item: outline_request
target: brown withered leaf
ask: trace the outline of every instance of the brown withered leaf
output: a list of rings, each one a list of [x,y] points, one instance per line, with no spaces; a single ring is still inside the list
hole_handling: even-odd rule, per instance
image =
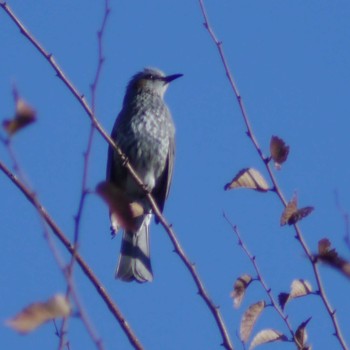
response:
[[[318,243],[318,250],[320,255],[327,255],[333,253],[331,254],[336,254],[335,249],[330,249],[331,247],[331,242],[326,238],[322,238]]]
[[[331,242],[326,238],[323,239],[318,242],[318,246],[319,254],[315,256],[318,259],[336,269],[345,275],[346,277],[350,278],[350,262],[339,256],[337,252],[334,248],[332,250],[331,247]]]
[[[226,184],[224,188],[226,190],[238,188],[246,188],[251,189],[262,192],[265,192],[269,190],[269,186],[264,178],[260,173],[260,172],[255,169],[251,168],[247,168],[240,170],[230,183]]]
[[[309,206],[297,210],[296,212],[292,214],[288,221],[288,225],[292,225],[296,223],[310,214],[314,209],[314,207]]]
[[[28,306],[15,316],[13,318],[6,321],[6,324],[15,330],[21,333],[27,333],[32,331],[44,323],[55,318],[66,317],[70,314],[71,310],[70,304],[67,300],[64,295],[58,294],[47,301],[34,303]]]
[[[297,279],[292,282],[291,287],[290,298],[296,298],[308,295],[309,294],[312,292],[312,287],[309,281],[302,279]]]
[[[291,200],[287,205],[284,210],[281,217],[280,224],[282,226],[286,225],[291,216],[298,210],[297,207],[297,197],[298,196],[294,195]]]
[[[298,327],[296,332],[295,333],[295,337],[298,343],[297,344],[297,345],[300,350],[305,349],[305,347],[307,347],[306,343],[307,341],[307,336],[306,327],[312,317],[309,317],[306,321],[302,322]]]
[[[280,293],[278,297],[281,308],[284,309],[287,302],[288,302],[293,299],[300,297],[305,296],[311,293],[312,291],[312,287],[310,283],[306,280],[301,279],[297,279],[293,281],[291,285],[291,289],[290,293]]]
[[[288,337],[285,335],[276,330],[272,329],[266,329],[257,333],[253,339],[250,345],[249,350],[251,350],[257,346],[263,344],[280,341],[288,341]]]
[[[246,343],[247,342],[249,338],[253,328],[258,318],[265,307],[265,301],[260,301],[256,303],[251,305],[250,305],[243,315],[240,327],[240,337],[242,341],[242,342]]]
[[[3,126],[7,133],[11,136],[20,130],[32,123],[36,120],[36,113],[34,109],[21,98],[16,98],[16,108],[15,115],[12,119],[3,121]]]
[[[289,293],[281,292],[278,296],[279,303],[280,305],[282,310],[284,310],[285,306],[289,299],[289,295],[290,295]]]
[[[135,202],[131,202],[121,190],[109,182],[105,181],[98,184],[96,188],[97,193],[104,199],[109,207],[112,218],[118,222],[113,225],[119,226],[125,229],[130,230],[136,230],[136,223],[135,218],[142,216],[144,212],[143,207],[139,203]]]
[[[233,287],[235,289],[231,292],[230,296],[232,297],[234,305],[235,308],[239,308],[244,297],[247,288],[251,282],[252,278],[249,274],[245,274],[236,279],[236,280]]]
[[[281,227],[287,224],[290,225],[296,224],[296,223],[310,214],[314,209],[314,208],[310,206],[299,209],[297,208],[297,204],[298,200],[296,195],[295,194],[289,203],[288,203],[283,212],[281,216],[280,223]]]
[[[289,148],[282,139],[276,136],[272,136],[271,138],[270,145],[270,151],[271,157],[274,161],[275,162],[275,166],[278,170],[280,169],[282,164],[286,161],[289,153]]]

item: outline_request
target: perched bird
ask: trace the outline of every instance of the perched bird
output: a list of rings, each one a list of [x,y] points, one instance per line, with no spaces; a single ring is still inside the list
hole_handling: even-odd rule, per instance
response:
[[[126,156],[128,160],[152,195],[161,211],[163,210],[165,201],[168,195],[172,177],[174,160],[175,142],[174,138],[175,130],[172,118],[168,108],[163,99],[166,90],[170,82],[182,76],[182,74],[165,76],[163,72],[157,69],[146,68],[132,77],[127,87],[122,108],[115,122],[112,133],[112,138]],[[107,170],[107,180],[123,192],[130,202],[137,202],[143,207],[143,214],[135,219],[135,230],[124,230],[121,247],[121,251],[115,277],[125,281],[132,281],[143,282],[152,281],[153,277],[150,258],[149,233],[149,228],[152,216],[151,208],[143,190],[135,182],[124,166],[123,162],[113,148],[109,146]],[[112,230],[118,230],[116,218],[111,214]]]

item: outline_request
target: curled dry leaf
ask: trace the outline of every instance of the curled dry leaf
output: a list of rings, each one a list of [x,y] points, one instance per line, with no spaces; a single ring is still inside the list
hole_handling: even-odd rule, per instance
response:
[[[6,324],[15,330],[21,333],[27,333],[34,330],[41,325],[46,322],[53,319],[61,317],[66,317],[70,314],[71,310],[70,304],[64,296],[60,294],[57,294],[47,301],[34,303],[28,306],[15,316],[13,318],[6,321]]]
[[[3,126],[7,133],[11,136],[20,130],[32,123],[36,120],[36,113],[34,109],[21,98],[16,98],[16,108],[15,115],[12,119],[3,121]]]
[[[284,310],[285,306],[289,299],[290,294],[289,293],[281,292],[278,296],[279,304],[282,310]]]
[[[280,293],[278,297],[281,308],[284,309],[287,302],[293,299],[307,295],[311,293],[312,291],[312,287],[310,283],[306,280],[300,279],[298,279],[293,281],[291,285],[291,289],[290,293]]]
[[[307,280],[301,279],[297,279],[292,282],[290,296],[291,298],[295,298],[304,296],[309,294],[312,292],[312,288],[311,284]]]
[[[256,334],[252,341],[250,345],[249,350],[251,350],[257,346],[263,344],[280,341],[288,341],[288,337],[274,329],[265,329]]]
[[[337,252],[334,248],[332,250],[331,247],[331,242],[326,238],[323,239],[318,242],[318,246],[319,254],[315,257],[318,259],[336,269],[342,273],[347,277],[350,278],[350,262],[339,256]]]
[[[280,225],[283,226],[287,224],[290,225],[296,224],[299,221],[310,214],[314,209],[314,208],[310,206],[299,209],[297,207],[297,197],[298,196],[294,195],[291,201],[288,203],[283,212],[280,221]]]
[[[230,297],[231,296],[233,300],[234,306],[236,309],[240,306],[245,294],[247,288],[251,282],[252,278],[249,274],[245,274],[236,279],[236,280],[233,287],[234,289],[231,293]]]
[[[306,345],[307,340],[307,336],[306,327],[308,323],[311,320],[312,316],[305,321],[300,324],[295,333],[295,337],[297,342],[298,349],[302,350],[309,346]]]
[[[295,224],[302,219],[309,215],[314,209],[314,207],[309,206],[297,210],[296,212],[292,214],[288,221],[288,224],[291,225]]]
[[[272,136],[270,143],[270,150],[271,158],[274,160],[275,164],[276,169],[280,169],[282,164],[286,161],[289,153],[289,148],[282,139],[276,136]]]
[[[253,328],[258,318],[265,307],[265,301],[260,301],[256,303],[251,305],[250,305],[243,315],[240,327],[240,337],[243,342],[246,343],[249,338]]]
[[[266,181],[260,173],[260,172],[255,169],[251,168],[245,168],[240,171],[233,179],[230,183],[226,184],[224,188],[226,190],[237,188],[246,188],[251,189],[262,192],[265,192],[269,190],[269,187]]]
[[[326,238],[322,239],[318,242],[318,247],[319,255],[323,255],[330,254],[332,251],[333,253],[335,252],[333,248],[331,251],[331,242]]]
[[[135,230],[136,223],[135,218],[142,216],[144,212],[143,207],[139,203],[135,202],[130,202],[128,198],[125,193],[115,186],[109,182],[102,182],[97,185],[96,190],[99,195],[105,200],[109,207],[111,214],[114,229],[119,226],[125,229],[130,230]]]

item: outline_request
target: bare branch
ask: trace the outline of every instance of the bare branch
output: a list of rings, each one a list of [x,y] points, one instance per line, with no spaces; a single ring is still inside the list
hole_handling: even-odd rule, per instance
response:
[[[103,128],[95,116],[88,104],[84,96],[80,94],[73,84],[66,76],[53,57],[53,55],[48,53],[30,33],[16,16],[9,6],[4,2],[0,2],[0,5],[20,30],[21,32],[34,46],[44,57],[55,71],[57,75],[71,92],[86,112],[94,126],[102,136],[120,157],[123,161],[125,167],[129,172],[137,184],[143,189],[152,209],[153,212],[166,231],[175,248],[175,252],[179,255],[181,259],[189,271],[198,289],[198,294],[202,297],[212,314],[215,320],[223,339],[222,345],[227,349],[234,349],[231,340],[219,308],[215,306],[204,287],[204,285],[199,276],[194,266],[187,257],[176,236],[171,226],[166,220],[157,206],[155,201],[135,171],[130,164],[127,158]],[[71,247],[73,253],[75,248]]]
[[[36,209],[40,215],[45,221],[55,235],[70,253],[75,255],[76,260],[84,273],[93,285],[123,330],[126,334],[130,342],[134,347],[136,349],[143,349],[143,348],[130,326],[117,306],[110,297],[105,288],[79,253],[75,249],[71,242],[66,237],[63,232],[58,226],[32,192],[0,161],[0,169],[13,183],[24,195],[28,200]]]
[[[94,124],[91,123],[86,149],[83,155],[84,159],[82,180],[81,189],[81,194],[76,215],[75,216],[74,241],[74,247],[76,251],[78,249],[78,245],[81,219],[86,199],[89,192],[90,192],[87,187],[87,182],[89,162],[92,146],[95,129]],[[109,0],[105,0],[104,14],[101,27],[98,32],[98,61],[96,69],[94,81],[91,85],[92,113],[95,114],[95,104],[97,88],[102,68],[104,62],[102,46],[102,40],[106,25],[109,13],[110,13]],[[62,323],[60,332],[61,334],[59,350],[63,349],[63,338],[66,332],[65,330],[68,320],[66,317]],[[75,259],[75,254],[73,254],[67,270],[68,275],[73,275],[73,267]],[[69,284],[66,293],[67,298],[71,292]]]
[[[57,248],[48,231],[48,228],[45,221],[36,207],[41,220],[44,237],[49,247],[56,262],[64,276],[78,312],[80,318],[84,324],[91,338],[99,350],[103,350],[102,342],[96,334],[79,299],[72,277],[66,268],[65,263],[61,257]],[[29,188],[29,183],[25,177],[22,169],[12,146],[12,137],[10,136],[5,139],[1,137],[1,141],[3,142],[6,149],[13,164],[14,171],[22,182],[22,184]],[[62,328],[59,332],[55,322],[56,332],[60,340],[59,345],[59,349],[63,349],[65,343],[64,338],[65,331]],[[17,104],[20,98],[17,90],[14,86],[13,93],[17,109]],[[37,199],[33,191],[30,191],[35,200],[35,204],[37,207]],[[64,317],[62,324],[65,324],[69,317]]]
[[[232,223],[225,213],[223,215],[225,219],[237,237],[239,246],[240,246],[252,264],[257,275],[257,279],[265,291],[270,300],[271,304],[277,313],[283,321],[287,327],[291,335],[293,341],[297,346],[301,346],[296,338],[292,327],[289,321],[288,316],[284,314],[284,313],[279,306],[274,297],[271,290],[267,285],[264,279],[256,260],[255,256],[251,254],[243,240],[239,231],[236,225],[232,224]]]
[[[84,159],[81,189],[81,195],[79,201],[77,212],[75,216],[74,239],[73,243],[76,251],[78,248],[79,235],[80,229],[80,225],[86,198],[90,192],[87,186],[88,169],[94,134],[95,132],[95,128],[93,123],[91,123],[87,144],[86,149],[83,155]],[[94,80],[91,86],[92,112],[94,116],[95,112],[95,104],[97,88],[102,68],[104,62],[102,46],[102,39],[106,26],[109,13],[110,13],[109,0],[105,0],[103,20],[97,35],[98,41],[98,60]],[[63,338],[66,332],[66,329],[68,320],[66,317],[62,323],[60,331],[61,335],[59,347],[59,350],[63,349]],[[73,267],[75,259],[75,254],[73,254],[69,265],[66,272],[71,275],[73,274]],[[70,292],[70,287],[68,284],[66,295],[69,296]]]
[[[200,7],[204,20],[204,25],[210,36],[217,48],[227,77],[230,85],[234,93],[240,108],[243,119],[246,126],[246,132],[267,170],[274,186],[274,190],[285,208],[287,203],[280,187],[270,166],[269,162],[270,158],[264,155],[254,133],[241,95],[235,82],[223,50],[222,42],[218,40],[212,28],[209,23],[208,16],[204,5],[203,0],[199,0]],[[317,264],[310,251],[298,226],[299,225],[293,224],[296,233],[296,237],[312,265],[313,271],[319,290],[319,294],[326,309],[332,321],[337,339],[343,349],[347,349],[347,347],[335,314],[335,311],[330,304],[323,286]]]

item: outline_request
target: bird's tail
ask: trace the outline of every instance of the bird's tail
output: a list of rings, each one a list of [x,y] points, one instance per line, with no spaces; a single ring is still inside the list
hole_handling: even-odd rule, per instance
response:
[[[116,278],[129,282],[135,280],[140,283],[154,280],[153,279],[150,257],[149,232],[150,221],[151,223],[152,214],[146,214],[142,219],[139,228],[136,232],[124,231],[123,236],[120,255],[116,272]]]

